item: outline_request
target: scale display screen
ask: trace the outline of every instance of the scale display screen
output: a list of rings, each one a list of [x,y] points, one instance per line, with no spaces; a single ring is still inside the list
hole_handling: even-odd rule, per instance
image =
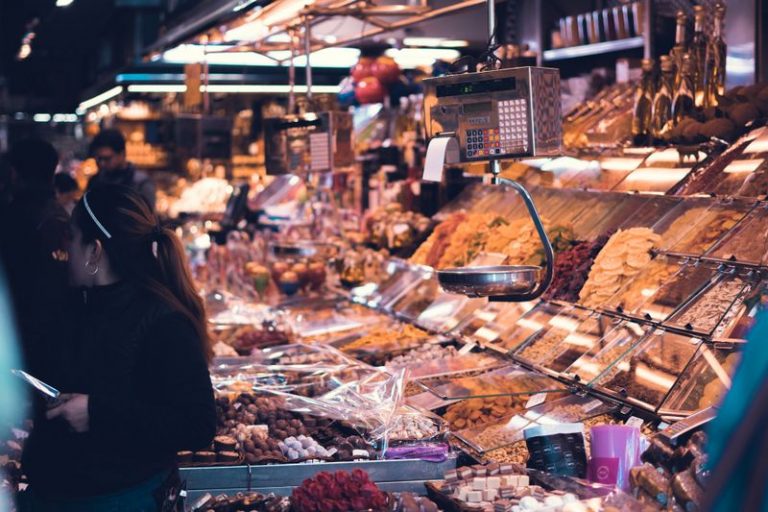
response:
[[[492,102],[479,102],[477,103],[467,103],[463,104],[463,110],[464,114],[471,114],[486,113],[492,111]]]
[[[443,97],[467,95],[516,90],[516,77],[507,77],[502,79],[487,80],[463,83],[437,85],[436,90],[436,95],[438,98]]]

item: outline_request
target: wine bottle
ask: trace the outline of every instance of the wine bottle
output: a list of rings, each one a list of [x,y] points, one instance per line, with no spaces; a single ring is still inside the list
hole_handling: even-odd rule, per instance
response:
[[[695,102],[693,88],[694,63],[690,54],[686,54],[683,59],[681,79],[681,83],[674,96],[672,106],[673,125],[678,125],[682,119],[691,115],[695,110]]]
[[[706,76],[707,38],[705,32],[705,18],[706,14],[703,6],[699,5],[694,7],[694,18],[695,22],[694,35],[691,44],[691,48],[689,53],[693,62],[693,88],[695,104],[696,107],[704,107],[707,90],[706,87]]]
[[[687,52],[686,27],[687,21],[684,11],[681,10],[676,13],[676,28],[675,43],[670,53],[675,69],[675,77],[673,90],[677,90],[679,88],[682,72],[683,57]]]
[[[724,4],[718,3],[715,8],[715,12],[713,34],[707,47],[706,78],[707,89],[706,106],[717,106],[719,101],[718,98],[724,94],[725,84],[726,44],[723,38],[723,27],[726,8]]]
[[[660,85],[654,97],[651,116],[651,135],[656,140],[661,140],[665,134],[672,126],[672,108],[675,73],[674,64],[671,57],[665,55],[660,58],[661,77]]]
[[[655,90],[655,82],[653,72],[653,66],[654,64],[652,59],[643,59],[642,64],[642,80],[635,94],[635,100],[633,113],[632,132],[634,143],[638,145],[648,144],[650,131],[651,114]]]

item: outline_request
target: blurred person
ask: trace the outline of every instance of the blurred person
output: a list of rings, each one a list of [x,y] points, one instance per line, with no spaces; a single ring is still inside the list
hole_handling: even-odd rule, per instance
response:
[[[55,173],[54,180],[54,187],[57,201],[68,214],[71,214],[80,195],[80,190],[76,180],[66,172]]]
[[[22,417],[24,398],[24,391],[20,380],[12,376],[10,369],[20,368],[20,363],[16,335],[14,328],[10,302],[2,276],[0,276],[0,426],[12,426],[20,424]],[[0,510],[6,511],[14,509],[11,505],[12,497],[4,493],[0,487]],[[2,469],[0,466],[0,482],[3,478]]]
[[[29,357],[44,332],[51,313],[63,299],[67,287],[66,242],[69,224],[69,215],[57,203],[53,186],[53,178],[58,162],[58,154],[51,144],[41,139],[25,139],[14,145],[7,157],[12,199],[0,218],[0,261],[4,267],[15,312],[17,325],[23,345],[25,358]]]
[[[768,410],[768,353],[762,345],[768,337],[768,311],[762,310],[757,316],[755,325],[748,334],[741,360],[732,380],[730,389],[720,405],[717,416],[708,428],[707,467],[710,472],[705,488],[705,501],[701,510],[709,512],[731,511],[756,512],[768,511]]]
[[[22,512],[124,512],[157,511],[168,490],[180,484],[175,456],[179,450],[198,450],[210,445],[216,429],[216,413],[208,366],[211,354],[203,302],[193,286],[182,244],[172,230],[164,229],[138,193],[124,186],[108,185],[88,190],[73,211],[69,249],[69,273],[80,298],[69,311],[64,311],[55,340],[52,336],[45,357],[32,370],[35,375],[63,392],[58,404],[37,403],[34,427],[24,449],[23,468],[30,481],[29,490],[20,497]]]
[[[90,152],[98,167],[98,172],[89,180],[88,189],[95,185],[110,184],[123,185],[134,189],[144,198],[152,211],[154,211],[156,202],[156,187],[151,178],[144,172],[136,169],[134,165],[126,160],[126,140],[120,131],[115,129],[105,129],[97,134],[90,145]]]

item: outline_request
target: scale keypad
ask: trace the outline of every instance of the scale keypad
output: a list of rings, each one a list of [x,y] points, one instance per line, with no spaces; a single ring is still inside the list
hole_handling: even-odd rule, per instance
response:
[[[528,106],[525,99],[498,101],[498,111],[499,124],[498,128],[470,129],[465,131],[467,146],[466,157],[487,157],[497,155],[512,154],[527,151],[529,146],[528,139],[527,110]]]

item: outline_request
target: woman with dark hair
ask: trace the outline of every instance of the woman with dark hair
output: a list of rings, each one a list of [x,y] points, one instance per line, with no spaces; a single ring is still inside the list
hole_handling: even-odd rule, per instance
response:
[[[216,425],[215,405],[207,364],[211,355],[203,303],[193,287],[182,245],[173,232],[163,228],[140,195],[125,186],[103,186],[88,191],[73,210],[69,260],[71,283],[81,288],[74,312],[66,312],[74,323],[49,339],[45,357],[32,363],[31,370],[38,377],[62,391],[62,397],[53,405],[38,404],[34,427],[25,449],[23,465],[31,483],[20,510],[69,511],[157,511],[170,485],[179,480],[175,464],[176,451],[201,449],[210,444]]]

